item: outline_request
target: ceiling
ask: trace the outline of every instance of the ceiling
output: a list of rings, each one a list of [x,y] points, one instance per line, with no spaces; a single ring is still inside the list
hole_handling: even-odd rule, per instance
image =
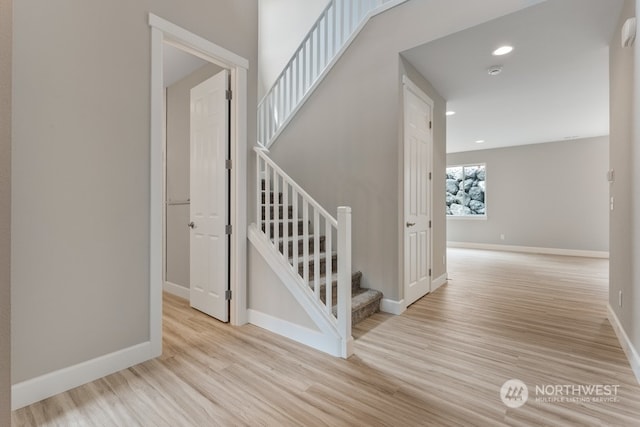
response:
[[[163,65],[164,87],[167,87],[180,80],[206,64],[206,61],[179,49],[168,44],[163,44]]]
[[[447,110],[456,111],[455,115],[447,116],[447,152],[457,152],[545,142],[605,135],[609,133],[608,47],[621,11],[622,0],[548,0],[541,3],[500,18],[409,50],[402,53],[447,101]],[[491,51],[503,45],[514,46],[512,53],[497,57]],[[486,70],[493,65],[503,65],[503,71],[498,76],[490,76]]]

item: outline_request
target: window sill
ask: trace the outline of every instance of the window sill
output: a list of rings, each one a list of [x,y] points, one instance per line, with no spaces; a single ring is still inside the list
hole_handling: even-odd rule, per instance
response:
[[[487,220],[487,215],[472,215],[474,216],[468,215],[446,215],[447,220],[448,219],[459,220]]]

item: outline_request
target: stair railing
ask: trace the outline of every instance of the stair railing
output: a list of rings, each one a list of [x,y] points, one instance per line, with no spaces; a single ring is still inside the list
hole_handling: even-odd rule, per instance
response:
[[[319,304],[334,324],[345,344],[351,339],[351,207],[337,207],[337,220],[309,195],[266,155],[264,149],[255,148],[257,155],[257,185],[256,222],[279,255],[283,257],[296,275],[299,284],[317,304]],[[337,295],[333,295],[333,279],[337,279]],[[337,298],[337,310],[333,313],[333,304]],[[337,274],[333,275],[333,270],[337,261]],[[321,266],[324,262],[324,277]]]
[[[381,6],[402,3],[398,0],[331,0],[293,55],[273,85],[258,105],[258,142],[267,149],[274,141],[303,102],[315,88],[331,65],[336,61],[365,23]]]

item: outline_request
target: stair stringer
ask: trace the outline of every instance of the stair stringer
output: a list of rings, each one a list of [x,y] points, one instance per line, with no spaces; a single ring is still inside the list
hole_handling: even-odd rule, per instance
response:
[[[345,341],[340,335],[334,318],[326,312],[322,306],[317,303],[309,286],[303,283],[293,268],[276,249],[256,224],[250,224],[248,231],[249,240],[280,280],[282,284],[311,319],[319,330],[319,332],[309,330],[306,337],[294,332],[271,328],[267,323],[254,323],[250,317],[249,322],[255,324],[277,334],[282,335],[323,352],[337,357],[348,358],[353,352],[353,339],[350,335]]]

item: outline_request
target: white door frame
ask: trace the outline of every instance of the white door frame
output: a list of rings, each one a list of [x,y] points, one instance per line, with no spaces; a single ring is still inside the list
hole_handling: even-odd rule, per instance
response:
[[[247,75],[249,63],[246,59],[176,25],[150,13],[149,22],[151,29],[151,94],[150,147],[150,303],[150,341],[154,358],[162,354],[162,302],[164,254],[164,228],[165,202],[164,185],[165,163],[164,127],[163,44],[170,44],[196,56],[230,70],[232,96],[231,107],[231,155],[232,164],[230,201],[231,207],[230,223],[232,227],[231,248],[230,288],[232,292],[230,307],[230,324],[235,325],[247,324],[246,295],[246,243],[247,205],[246,201],[247,187],[246,177],[247,129],[248,118],[247,113]]]
[[[433,114],[434,104],[433,100],[406,75],[402,75],[402,80],[402,143],[399,148],[399,159],[401,166],[399,172],[399,184],[400,188],[399,193],[399,222],[398,226],[399,234],[399,278],[403,297],[401,301],[401,312],[405,310],[407,306],[406,292],[405,271],[404,235],[405,231],[405,201],[404,197],[405,193],[405,167],[404,163],[406,135],[405,134],[405,116],[404,112],[405,100],[405,90],[409,90],[431,107],[432,123],[432,136],[435,125],[435,120],[433,120]],[[433,177],[428,181],[429,203],[429,216],[433,222]],[[429,233],[429,268],[433,270],[433,228]],[[433,174],[433,136],[432,143],[429,149],[429,169]],[[433,276],[429,276],[429,285],[430,291],[433,284]]]

